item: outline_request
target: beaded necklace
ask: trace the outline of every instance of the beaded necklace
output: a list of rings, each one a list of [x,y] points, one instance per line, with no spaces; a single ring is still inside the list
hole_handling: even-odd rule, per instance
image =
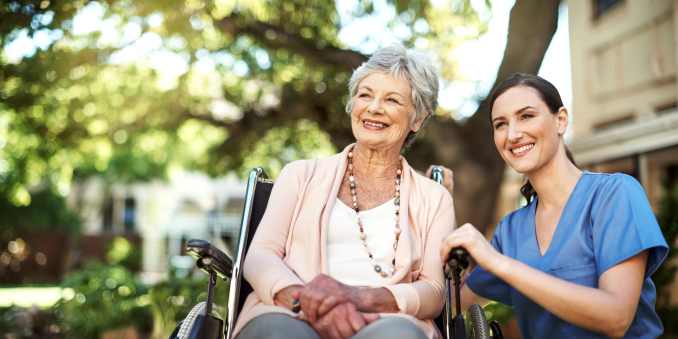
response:
[[[385,278],[393,275],[395,270],[395,255],[397,248],[401,231],[399,223],[400,197],[400,186],[402,173],[402,169],[398,168],[396,172],[395,189],[394,203],[395,209],[395,226],[394,230],[395,238],[393,246],[394,254],[391,262],[392,266],[388,272],[377,263],[367,243],[367,237],[361,220],[359,214],[359,210],[356,189],[356,183],[353,168],[353,150],[348,151],[348,165],[349,185],[352,198],[352,206],[357,215],[357,221],[360,233],[360,239],[368,254],[369,259],[376,273]]]

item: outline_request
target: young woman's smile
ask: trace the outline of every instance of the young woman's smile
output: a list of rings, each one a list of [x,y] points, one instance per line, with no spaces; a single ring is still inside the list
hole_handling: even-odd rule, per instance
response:
[[[527,174],[542,167],[552,159],[558,151],[564,126],[560,122],[557,114],[553,114],[540,97],[537,91],[529,87],[517,86],[506,91],[497,98],[492,108],[492,123],[495,146],[502,157],[507,163],[518,172]]]
[[[524,144],[516,145],[510,148],[510,150],[515,157],[521,157],[525,155],[534,148],[535,143],[528,143]]]

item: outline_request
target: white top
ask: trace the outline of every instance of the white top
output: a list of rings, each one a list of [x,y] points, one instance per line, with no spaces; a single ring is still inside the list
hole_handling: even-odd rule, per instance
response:
[[[338,198],[332,210],[328,226],[327,247],[328,272],[330,276],[343,283],[355,286],[361,286],[380,287],[385,285],[386,280],[377,273],[360,238],[360,232],[357,220],[358,214]],[[394,255],[393,245],[395,240],[395,208],[393,198],[383,204],[365,211],[360,211],[360,218],[363,224],[369,249],[378,264],[389,273],[393,269],[392,262]]]

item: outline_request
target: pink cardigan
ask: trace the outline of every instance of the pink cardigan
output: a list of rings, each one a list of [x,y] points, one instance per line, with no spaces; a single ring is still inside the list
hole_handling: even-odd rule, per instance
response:
[[[274,305],[274,295],[283,288],[296,284],[303,284],[321,273],[327,273],[326,246],[327,226],[344,174],[349,146],[340,153],[324,159],[295,161],[284,167],[274,185],[266,211],[254,236],[244,263],[243,274],[254,290],[247,298],[236,323],[235,334],[250,320],[259,315],[269,312],[285,313],[294,316],[288,309]],[[456,227],[452,197],[444,187],[419,174],[402,159],[403,175],[401,186],[401,201],[400,226],[410,231],[402,233],[396,256],[396,270],[386,287],[395,297],[400,313],[381,314],[384,316],[401,316],[411,319],[431,338],[441,337],[432,320],[439,315],[444,304],[444,280],[439,252],[442,239]]]

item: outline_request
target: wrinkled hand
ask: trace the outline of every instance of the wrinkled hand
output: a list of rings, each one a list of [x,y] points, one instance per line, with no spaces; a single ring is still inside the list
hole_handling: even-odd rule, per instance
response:
[[[293,285],[285,288],[277,292],[274,297],[274,301],[275,305],[281,306],[292,310],[293,304],[293,300],[298,298],[301,290],[303,289],[303,285]]]
[[[438,166],[443,169],[443,186],[451,193],[449,194],[453,194],[454,188],[454,175],[453,171],[448,168],[443,166]],[[433,168],[439,165],[430,165],[426,172],[426,176],[430,179]]]
[[[309,323],[320,336],[324,339],[339,339],[350,338],[364,327],[379,318],[379,314],[369,313],[363,313],[358,311],[354,304],[348,302],[344,302],[335,306],[316,321]]]
[[[299,292],[299,298],[302,310],[306,318],[312,324],[322,317],[338,305],[345,303],[351,303],[354,308],[355,306],[351,297],[355,288],[344,284],[324,274],[320,274],[311,281],[305,285],[303,289]]]
[[[467,250],[469,254],[476,262],[479,265],[485,269],[491,268],[493,264],[501,255],[472,224],[467,223],[454,230],[451,234],[447,236],[442,245],[440,255],[443,262],[447,261],[450,250],[456,247],[461,247]]]

